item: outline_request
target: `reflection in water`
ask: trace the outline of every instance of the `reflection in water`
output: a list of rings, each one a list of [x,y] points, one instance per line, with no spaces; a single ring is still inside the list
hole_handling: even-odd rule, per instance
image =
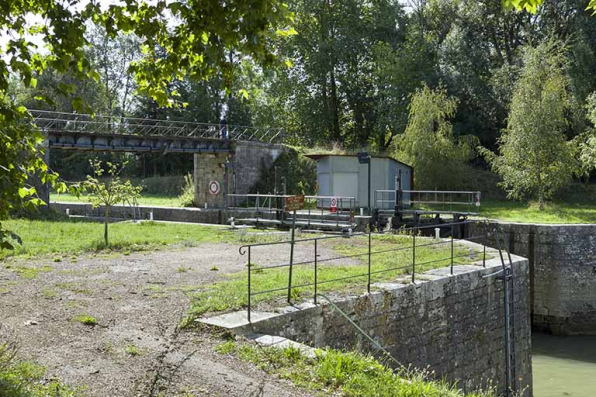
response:
[[[533,351],[533,383],[534,397],[562,397],[566,396],[577,397],[596,397],[596,337],[586,336],[559,337],[534,333],[532,337]]]

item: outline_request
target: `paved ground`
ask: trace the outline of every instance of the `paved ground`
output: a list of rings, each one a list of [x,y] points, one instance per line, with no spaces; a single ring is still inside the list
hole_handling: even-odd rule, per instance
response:
[[[21,343],[21,355],[48,368],[48,377],[57,377],[72,385],[87,386],[87,396],[107,397],[118,396],[300,396],[306,394],[285,381],[274,378],[236,359],[215,353],[213,349],[220,341],[206,331],[180,331],[177,327],[187,310],[189,303],[188,292],[222,278],[225,274],[244,270],[246,258],[238,255],[237,246],[223,244],[210,244],[183,250],[96,256],[87,255],[56,262],[51,258],[39,260],[7,260],[0,265],[0,323],[14,331]],[[287,261],[286,247],[271,246],[262,254],[270,260]],[[87,326],[72,319],[82,313],[98,318],[98,326]],[[135,348],[138,354],[130,354]],[[219,271],[211,270],[214,265]]]

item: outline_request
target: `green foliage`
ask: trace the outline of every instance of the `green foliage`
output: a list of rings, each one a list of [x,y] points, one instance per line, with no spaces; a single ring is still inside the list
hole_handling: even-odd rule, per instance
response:
[[[108,179],[107,181],[98,179],[104,175],[104,170],[101,161],[95,161],[91,162],[94,172],[94,176],[88,175],[84,185],[85,191],[88,193],[87,198],[94,208],[104,207],[104,241],[107,247],[108,243],[108,227],[110,210],[112,206],[120,203],[131,204],[136,203],[142,189],[140,186],[133,186],[130,181],[122,182],[119,175],[123,167],[116,164],[106,163]]]
[[[305,357],[295,346],[283,349],[272,347],[262,347],[244,342],[227,341],[215,348],[221,354],[232,354],[256,365],[267,372],[276,374],[310,390],[331,395],[342,395],[355,397],[366,396],[401,397],[496,397],[492,389],[484,392],[465,393],[453,385],[443,382],[429,379],[425,373],[418,371],[393,370],[370,355],[352,351],[343,351],[331,349],[317,350],[314,358]]]
[[[38,78],[46,70],[69,75],[75,80],[99,80],[101,76],[96,67],[109,59],[104,56],[94,56],[84,49],[90,42],[85,35],[89,26],[98,25],[105,33],[105,37],[113,39],[123,34],[134,35],[142,44],[143,58],[131,62],[127,72],[135,78],[137,90],[147,95],[161,106],[174,106],[176,91],[170,89],[170,82],[187,78],[199,82],[220,75],[225,89],[230,92],[235,67],[234,58],[249,57],[258,65],[267,66],[275,64],[276,57],[271,46],[274,38],[290,36],[296,32],[289,26],[293,17],[286,4],[279,0],[265,1],[233,0],[223,3],[217,0],[191,0],[151,3],[130,1],[102,6],[101,2],[89,2],[79,7],[68,2],[33,0],[29,1],[12,1],[0,3],[0,28],[7,38],[6,44],[0,51],[0,169],[0,219],[5,219],[12,208],[23,205],[33,207],[41,205],[34,189],[27,185],[27,178],[36,173],[44,182],[56,181],[57,176],[49,171],[41,159],[40,145],[43,138],[29,119],[26,109],[9,96],[11,79],[20,81],[25,89],[36,88]],[[56,105],[52,97],[59,94],[70,98],[74,111],[92,110],[80,96],[71,97],[76,90],[75,83],[60,81],[51,95],[40,93],[34,98],[51,106]],[[13,249],[8,239],[12,234],[0,224],[0,249]],[[115,87],[105,83],[110,109]],[[41,42],[44,52],[39,51],[35,38]],[[124,59],[116,59],[119,65]]]
[[[433,90],[425,86],[415,93],[410,104],[408,125],[403,135],[395,143],[396,156],[400,160],[414,167],[415,186],[420,189],[451,189],[459,187],[458,183],[465,163],[471,159],[473,153],[472,144],[475,140],[471,136],[457,139],[453,136],[452,124],[448,121],[455,113],[457,106],[457,99],[448,96],[444,87]]]
[[[64,385],[59,381],[54,379],[49,381],[45,380],[45,368],[30,362],[23,361],[18,358],[18,346],[14,339],[13,335],[0,325],[0,397],[72,397],[83,396],[82,390],[70,388]]]
[[[178,198],[179,202],[182,207],[190,207],[194,206],[195,192],[195,186],[193,177],[191,174],[187,174],[184,178],[184,185],[182,193]]]
[[[272,166],[261,165],[259,181],[252,189],[254,193],[258,192],[272,194],[277,190],[277,194],[283,194],[283,180],[285,179],[287,194],[315,194],[316,182],[316,162],[307,157],[303,154],[301,149],[297,149],[290,147],[286,147],[282,154],[276,159]]]
[[[513,94],[507,128],[499,140],[499,155],[483,150],[493,168],[503,179],[501,185],[508,193],[508,197],[518,199],[529,196],[538,200],[540,208],[544,207],[545,200],[550,199],[557,190],[570,182],[573,174],[577,169],[577,164],[572,155],[573,143],[566,140],[565,132],[569,121],[565,117],[572,101],[568,92],[569,82],[564,69],[567,63],[565,48],[555,41],[550,40],[544,42],[535,48],[527,48],[524,58],[524,66]]]
[[[6,251],[0,252],[0,259],[8,256],[33,257],[46,256],[58,254],[74,254],[106,250],[125,251],[139,251],[165,248],[169,245],[188,246],[195,246],[204,242],[224,242],[237,241],[236,235],[224,229],[190,224],[172,224],[153,222],[142,222],[138,223],[124,222],[115,223],[110,226],[110,246],[106,246],[99,237],[103,227],[102,223],[84,220],[50,220],[46,221],[20,219],[6,221],[6,226],[23,236],[23,245],[16,247],[14,251]],[[44,271],[43,267],[36,270],[32,269],[26,270],[24,274],[32,274]]]
[[[84,325],[90,326],[94,326],[98,324],[98,322],[96,318],[92,316],[85,314],[81,314],[76,316],[71,320],[76,321],[81,323]]]
[[[544,0],[502,0],[505,7],[509,9],[514,8],[520,10],[524,9],[529,12],[533,13],[537,13],[538,9],[544,2]],[[590,0],[586,10],[592,10],[596,13],[596,0]]]

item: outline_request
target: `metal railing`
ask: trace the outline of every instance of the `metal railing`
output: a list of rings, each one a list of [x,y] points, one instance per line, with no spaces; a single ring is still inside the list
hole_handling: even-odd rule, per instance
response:
[[[59,112],[40,110],[29,110],[36,125],[43,131],[96,134],[110,134],[148,136],[162,136],[188,138],[225,139],[240,141],[257,141],[269,143],[283,143],[285,132],[282,128],[268,128],[221,124],[215,124],[141,118],[95,115]]]
[[[291,303],[292,292],[298,289],[312,287],[314,303],[317,304],[317,296],[320,285],[329,283],[345,281],[353,279],[365,279],[367,293],[371,293],[372,277],[392,272],[396,274],[410,274],[412,283],[416,283],[416,272],[428,266],[444,263],[450,267],[450,274],[453,274],[458,259],[471,256],[469,253],[459,255],[456,250],[456,243],[464,241],[482,241],[482,266],[486,268],[486,242],[488,238],[488,223],[484,221],[463,221],[449,224],[418,226],[400,229],[400,234],[411,236],[411,243],[390,248],[375,246],[374,241],[377,236],[382,236],[387,234],[370,232],[344,236],[326,236],[314,238],[299,239],[294,241],[275,242],[245,245],[241,246],[239,250],[241,255],[247,255],[247,288],[247,305],[248,321],[251,322],[252,298],[260,295],[285,292],[287,296],[288,303]],[[302,246],[312,244],[312,252],[307,256],[313,259],[305,259],[269,265],[257,265],[259,258],[255,258],[255,249],[259,247],[268,247],[289,245],[292,251],[295,245]],[[367,268],[365,272],[332,279],[319,280],[319,268],[321,264],[327,264],[344,260],[362,260]],[[357,254],[335,255],[325,258],[320,257],[321,242],[331,242],[346,239],[364,239],[364,251]],[[277,288],[253,291],[253,273],[260,273],[288,268],[288,284]],[[484,234],[461,239],[454,239],[455,228],[462,228],[468,223],[484,223]],[[420,257],[416,250],[435,247],[448,246],[448,255],[436,259],[419,261]],[[312,266],[312,282],[305,282],[298,285],[293,285],[292,272],[293,267],[303,267]],[[387,267],[380,269],[375,267],[373,260],[382,254],[394,254],[396,261],[395,266]],[[422,237],[423,234],[433,234],[434,229],[450,234],[449,238]],[[403,252],[410,259],[400,264],[398,254]]]
[[[444,212],[460,212],[464,211],[471,214],[478,213],[480,208],[481,191],[443,191],[421,190],[401,190],[401,197],[396,204],[396,190],[376,190],[374,193],[374,199],[375,207],[383,211],[393,211],[397,205],[401,209],[437,211]]]
[[[297,225],[334,224],[337,226],[350,226],[353,222],[353,217],[355,213],[356,201],[354,197],[330,196],[305,196],[305,208],[296,212],[296,221]],[[290,223],[293,219],[293,213],[285,210],[285,199],[293,196],[285,195],[259,194],[228,194],[226,208],[231,211],[241,212],[246,212],[249,219],[253,220],[251,215],[255,215],[254,222],[272,221],[276,220],[282,223],[286,222]],[[335,201],[335,212],[331,211],[332,205],[332,201]]]

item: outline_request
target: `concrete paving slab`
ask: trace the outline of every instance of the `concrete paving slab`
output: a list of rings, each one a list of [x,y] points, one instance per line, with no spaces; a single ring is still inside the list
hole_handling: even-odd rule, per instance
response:
[[[246,326],[250,324],[247,315],[247,311],[238,311],[213,317],[197,319],[196,321],[203,324],[211,325],[231,330],[234,330]],[[265,312],[251,311],[251,319],[252,323],[262,320],[277,316],[276,315],[278,314]]]

